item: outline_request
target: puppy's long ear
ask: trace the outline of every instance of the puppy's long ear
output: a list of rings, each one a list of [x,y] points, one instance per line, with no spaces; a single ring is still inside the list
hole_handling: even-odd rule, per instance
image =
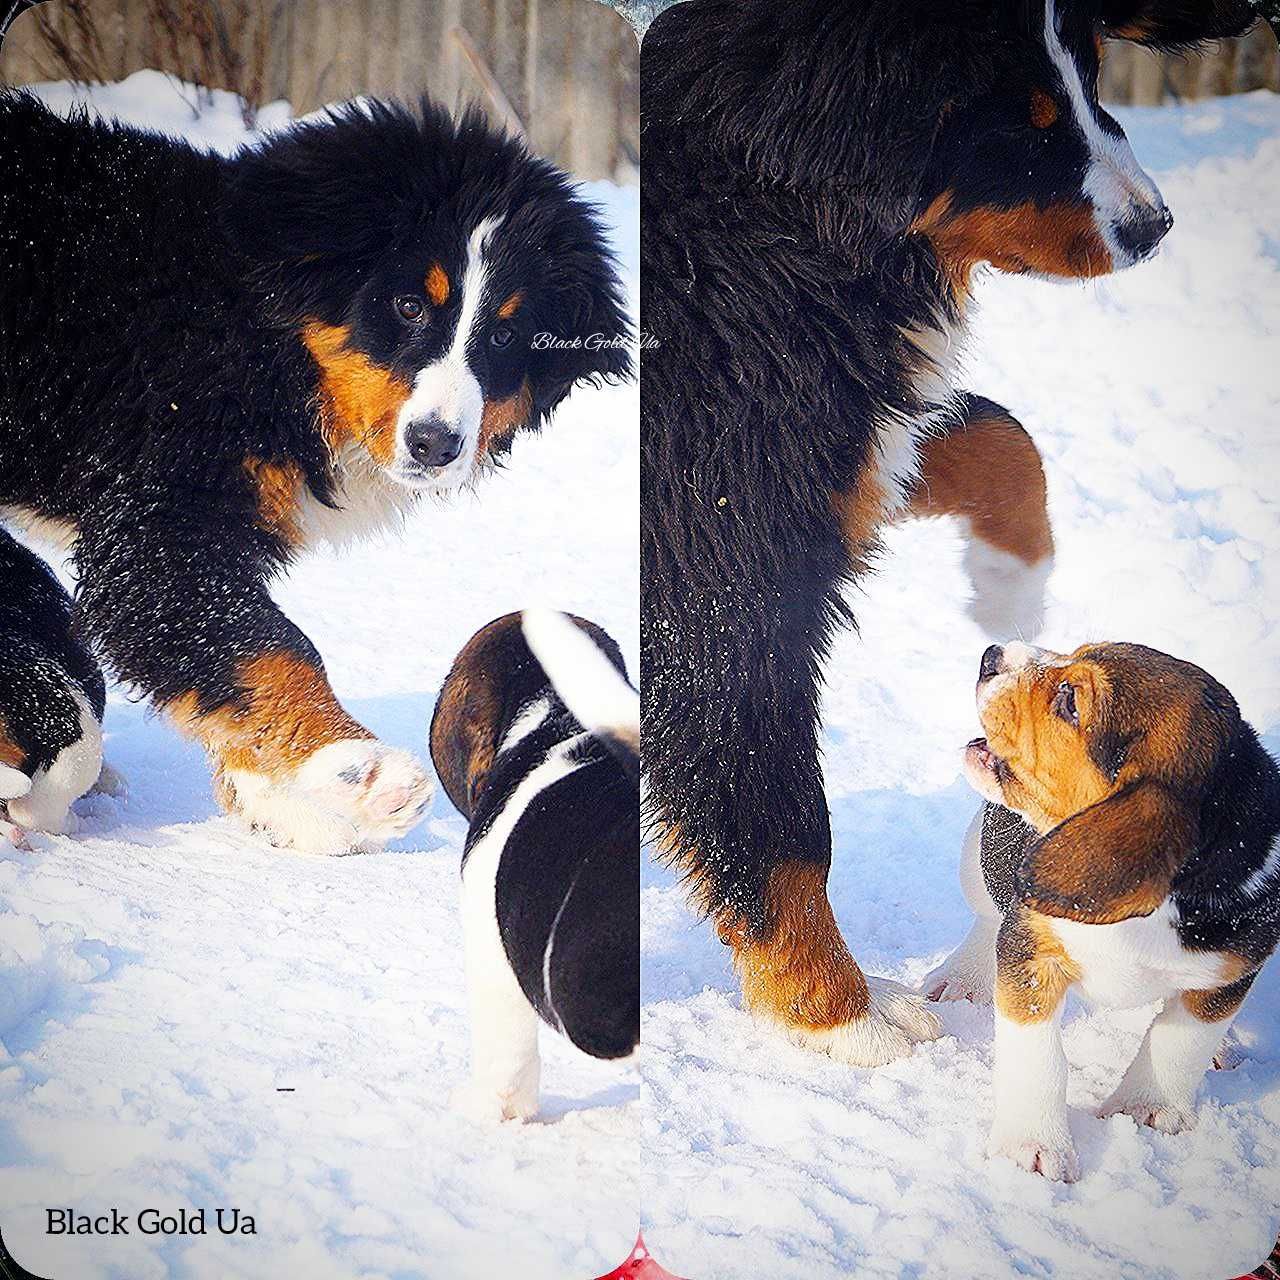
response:
[[[1093,924],[1104,924],[1153,913],[1169,894],[1175,876],[1194,849],[1198,819],[1189,806],[1161,784],[1145,780],[1124,788],[1112,796],[1072,816],[1030,846],[1017,872],[1019,898],[1041,914]]]
[[[1238,36],[1248,30],[1259,17],[1259,8],[1248,0],[1104,0],[1100,6],[1104,34],[1110,37],[1132,41],[1153,47],[1174,49],[1209,40]]]

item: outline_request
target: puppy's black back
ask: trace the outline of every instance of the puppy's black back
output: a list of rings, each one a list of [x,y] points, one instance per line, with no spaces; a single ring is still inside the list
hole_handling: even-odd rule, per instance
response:
[[[71,690],[82,692],[96,718],[101,720],[105,705],[105,685],[101,669],[74,630],[71,599],[47,565],[0,527],[0,730],[24,755],[22,770],[29,773],[51,764],[61,750],[77,741],[81,735],[80,710]]]

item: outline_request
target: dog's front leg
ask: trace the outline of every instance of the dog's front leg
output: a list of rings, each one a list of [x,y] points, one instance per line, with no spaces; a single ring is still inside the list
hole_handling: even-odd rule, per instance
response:
[[[1098,1111],[1103,1118],[1123,1114],[1159,1131],[1172,1134],[1193,1128],[1196,1123],[1195,1096],[1221,1045],[1237,1010],[1254,979],[1250,974],[1233,985],[1214,991],[1185,992],[1167,1001],[1151,1025],[1136,1056],[1113,1094]]]
[[[148,694],[205,747],[212,761],[220,802],[279,844],[312,852],[335,853],[370,850],[410,830],[423,815],[433,791],[427,774],[411,755],[381,744],[336,701],[315,648],[273,603],[266,588],[267,556],[239,529],[227,530],[213,513],[196,509],[126,521],[127,503],[99,522],[85,522],[76,551],[81,624],[121,678]]]
[[[1028,1171],[1038,1172],[1052,1180],[1071,1182],[1079,1177],[1079,1165],[1069,1128],[1066,1101],[1067,1069],[1060,1028],[1066,991],[1072,980],[1071,965],[1046,928],[1032,913],[1016,910],[1002,923],[997,942],[997,963],[993,1095],[994,1113],[987,1154],[1007,1157]]]

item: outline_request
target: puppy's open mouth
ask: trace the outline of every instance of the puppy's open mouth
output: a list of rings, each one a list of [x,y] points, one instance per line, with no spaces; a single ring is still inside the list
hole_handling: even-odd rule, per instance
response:
[[[985,737],[978,737],[969,742],[965,749],[965,761],[972,769],[989,774],[998,780],[1002,778],[1005,772],[1004,761],[991,750]]]

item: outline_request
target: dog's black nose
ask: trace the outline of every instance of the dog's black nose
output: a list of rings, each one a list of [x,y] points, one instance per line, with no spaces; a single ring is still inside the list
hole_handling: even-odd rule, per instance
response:
[[[993,644],[984,651],[980,661],[979,682],[985,681],[995,676],[999,671],[1004,652],[1002,646]]]
[[[409,453],[421,466],[436,468],[446,466],[458,457],[463,447],[462,436],[445,425],[439,418],[431,417],[410,424],[406,431],[405,443]]]
[[[1136,211],[1117,226],[1116,235],[1122,247],[1136,259],[1145,259],[1154,253],[1159,244],[1173,226],[1173,214],[1161,203],[1158,207],[1144,207]]]

